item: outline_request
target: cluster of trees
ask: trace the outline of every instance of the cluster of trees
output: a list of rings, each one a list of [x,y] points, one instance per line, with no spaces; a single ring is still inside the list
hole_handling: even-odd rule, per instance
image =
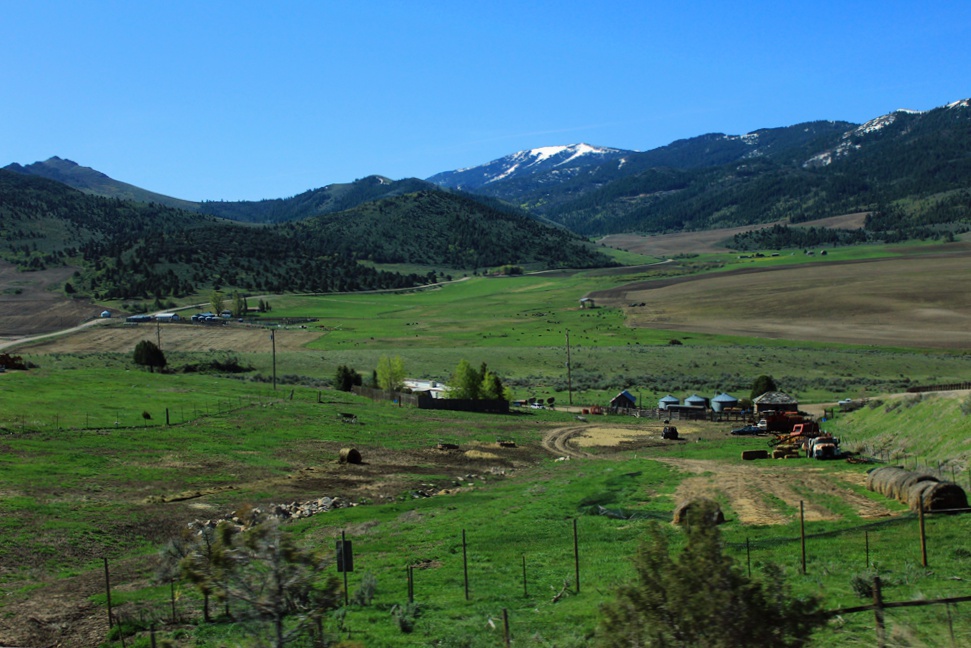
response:
[[[805,248],[859,244],[868,242],[871,238],[864,229],[842,229],[818,227],[803,228],[777,224],[772,226],[734,235],[731,247],[737,250],[747,251],[752,250],[796,248]]]
[[[463,359],[459,363],[452,375],[449,382],[449,397],[455,399],[478,400],[511,400],[511,392],[508,387],[504,386],[500,377],[494,372],[488,369],[487,365],[484,361],[477,370],[469,362]]]

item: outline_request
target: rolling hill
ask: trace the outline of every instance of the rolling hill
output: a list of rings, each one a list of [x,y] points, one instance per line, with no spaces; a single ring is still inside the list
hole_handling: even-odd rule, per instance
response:
[[[327,292],[409,287],[436,281],[435,272],[405,275],[384,271],[359,262],[424,264],[459,269],[523,263],[539,267],[591,266],[610,265],[610,260],[578,237],[562,229],[544,225],[513,210],[502,211],[466,197],[426,190],[367,203],[368,207],[277,225],[243,224],[161,205],[88,195],[51,179],[0,170],[0,256],[27,271],[56,266],[75,266],[79,269],[65,288],[68,294],[85,294],[100,299],[156,299],[182,296],[208,289],[234,288],[263,292]]]

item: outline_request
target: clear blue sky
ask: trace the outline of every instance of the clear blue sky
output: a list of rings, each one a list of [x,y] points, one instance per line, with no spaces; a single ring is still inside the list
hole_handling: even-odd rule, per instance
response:
[[[189,200],[282,198],[328,184],[379,174],[398,179],[476,165],[522,149],[580,142],[642,151],[708,132],[737,133],[819,119],[861,122],[899,108],[927,110],[971,95],[971,1],[658,2],[654,1],[296,1],[281,2],[0,0],[0,166],[61,156],[144,188]]]

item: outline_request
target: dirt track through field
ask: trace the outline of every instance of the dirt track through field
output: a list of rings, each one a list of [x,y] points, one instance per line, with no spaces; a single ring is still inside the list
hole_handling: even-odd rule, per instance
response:
[[[657,441],[657,445],[672,443],[658,440],[657,430],[620,426],[581,425],[555,429],[545,435],[542,444],[544,449],[558,456],[582,460],[594,456],[580,448],[579,444],[618,449],[626,441],[637,440],[639,449],[643,456],[668,464],[689,475],[678,486],[675,497],[678,502],[703,497],[719,501],[728,500],[730,508],[726,515],[734,514],[741,523],[748,525],[766,525],[785,524],[797,519],[800,501],[804,502],[805,520],[812,521],[840,519],[841,515],[827,507],[827,503],[852,508],[860,518],[875,518],[891,516],[891,511],[883,505],[856,492],[850,485],[862,486],[862,479],[855,474],[838,475],[824,472],[821,467],[796,460],[769,460],[740,464],[715,461],[677,458],[651,454],[649,442],[645,448],[644,440]],[[607,459],[610,454],[596,456]]]

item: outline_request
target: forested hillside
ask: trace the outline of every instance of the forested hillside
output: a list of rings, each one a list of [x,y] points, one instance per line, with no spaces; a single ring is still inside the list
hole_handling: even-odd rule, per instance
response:
[[[421,192],[370,203],[368,207],[303,222],[266,226],[241,224],[168,207],[88,195],[51,180],[0,170],[0,255],[25,270],[64,265],[79,267],[65,291],[106,299],[157,299],[179,297],[211,288],[235,288],[255,292],[327,292],[409,287],[436,281],[436,273],[402,274],[383,271],[357,261],[363,259],[379,262],[403,262],[468,269],[508,263],[524,263],[544,267],[607,265],[610,261],[574,235],[523,216],[505,213],[466,198],[434,192]]]
[[[545,267],[598,267],[612,264],[609,260],[588,243],[566,230],[547,226],[513,209],[485,205],[466,196],[427,190],[395,198],[366,203],[348,211],[310,219],[294,224],[294,231],[330,240],[336,251],[352,258],[388,263],[444,264],[452,267],[483,268],[507,264],[530,264]]]
[[[204,201],[197,206],[200,212],[238,221],[261,223],[274,223],[297,220],[351,209],[363,203],[376,200],[434,188],[430,183],[413,178],[395,181],[378,176],[370,176],[352,183],[334,184],[305,192],[289,198],[255,201]]]
[[[787,220],[793,224],[845,213],[879,211],[871,223],[882,241],[934,233],[963,228],[971,216],[967,192],[971,189],[971,109],[967,100],[923,113],[898,111],[858,126],[845,122],[812,122],[788,127],[760,130],[741,136],[703,135],[585,169],[571,175],[543,173],[493,181],[476,191],[510,201],[584,235],[630,232],[653,233],[710,229]]]

